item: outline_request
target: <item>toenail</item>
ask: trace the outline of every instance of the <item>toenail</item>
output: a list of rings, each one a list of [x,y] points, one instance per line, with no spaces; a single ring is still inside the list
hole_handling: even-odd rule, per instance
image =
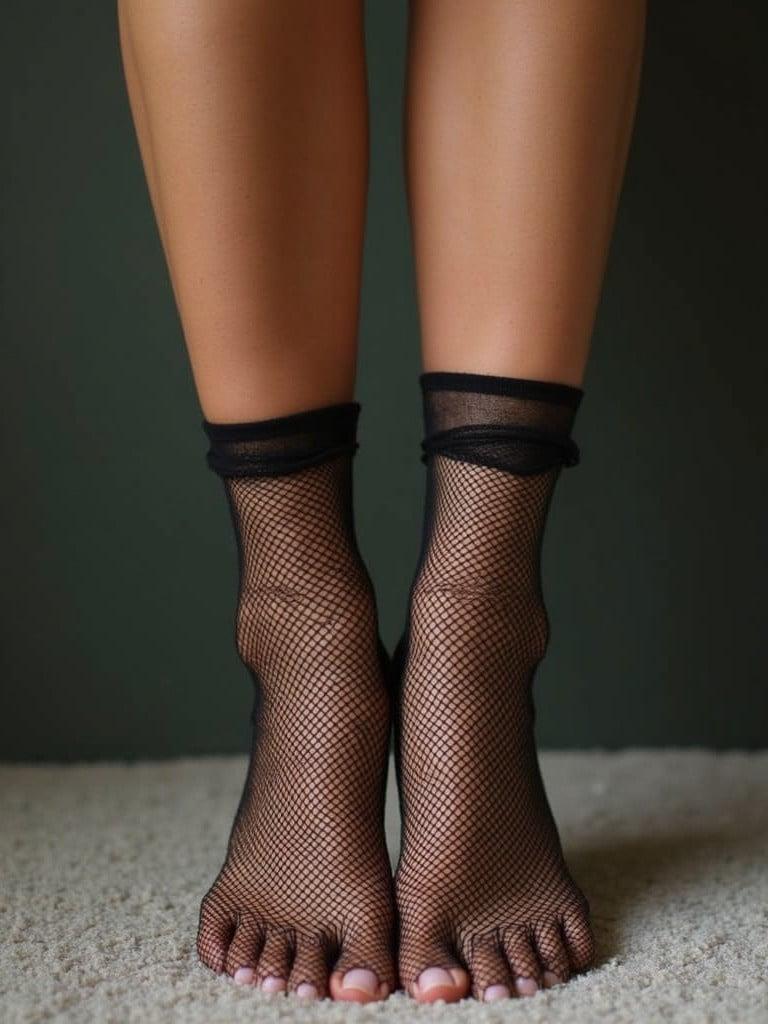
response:
[[[535,980],[531,978],[518,978],[515,982],[515,987],[519,995],[524,996],[533,996],[538,990],[538,986]]]
[[[254,970],[249,967],[240,967],[235,972],[233,977],[236,984],[241,985],[248,985],[252,983],[254,978]]]
[[[342,989],[346,990],[353,989],[361,991],[371,996],[377,996],[379,993],[379,984],[377,976],[371,971],[363,968],[356,968],[345,973],[341,985]]]
[[[313,984],[307,983],[301,983],[296,990],[296,994],[299,998],[312,1000],[318,998],[318,993],[317,989]]]
[[[551,988],[563,984],[563,980],[552,971],[545,971],[543,975],[544,988]]]
[[[273,994],[285,991],[286,984],[284,979],[274,976],[269,976],[264,979],[261,984],[261,990],[268,994]]]
[[[492,985],[485,989],[483,997],[483,1001],[490,1002],[508,998],[512,995],[507,985],[501,984],[495,984],[497,985]]]
[[[427,994],[429,991],[439,987],[442,988],[448,987],[453,989],[457,987],[453,977],[450,972],[442,968],[428,968],[419,975],[417,984],[421,994]]]

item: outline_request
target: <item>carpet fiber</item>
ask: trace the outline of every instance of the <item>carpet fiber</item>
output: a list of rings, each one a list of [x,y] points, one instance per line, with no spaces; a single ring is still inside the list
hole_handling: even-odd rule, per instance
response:
[[[378,1006],[352,1007],[325,1002],[308,1007],[290,999],[265,997],[211,974],[195,961],[194,936],[199,900],[220,862],[244,771],[242,759],[207,759],[131,765],[0,767],[0,1019],[5,1023],[48,1021],[94,1022],[379,1021],[429,1021],[582,1024],[649,1022],[764,1024],[768,1021],[768,754],[634,751],[545,755],[544,768],[572,869],[590,897],[598,943],[598,965],[565,987],[528,998],[483,1006],[473,1002],[417,1009],[401,994]],[[397,812],[393,799],[389,815],[392,847],[398,842]]]

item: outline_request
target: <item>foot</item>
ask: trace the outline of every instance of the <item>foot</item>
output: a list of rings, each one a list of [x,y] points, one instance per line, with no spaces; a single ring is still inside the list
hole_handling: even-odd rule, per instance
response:
[[[403,846],[395,881],[400,923],[399,974],[406,990],[419,1002],[455,1001],[471,993],[484,1002],[531,994],[564,981],[590,964],[594,952],[586,900],[568,873],[539,772],[533,732],[532,675],[546,645],[547,622],[533,574],[522,570],[534,560],[519,556],[533,546],[524,526],[482,533],[483,515],[494,509],[487,488],[475,511],[450,494],[458,469],[450,465],[439,494],[440,534],[431,546],[416,583],[411,602],[409,642],[402,680],[399,750],[404,823]],[[516,498],[524,511],[545,503],[545,477],[527,477],[511,488],[501,474],[475,467],[461,467],[462,474],[491,473],[491,483],[499,476],[507,518]],[[461,497],[469,491],[461,479]]]
[[[317,695],[311,719],[320,735],[325,727],[330,736],[315,735],[311,742],[296,735],[296,716],[279,725],[267,711],[262,740],[254,752],[243,799],[230,842],[226,863],[202,904],[197,946],[201,960],[215,971],[229,973],[237,984],[255,986],[269,994],[294,993],[302,999],[330,998],[363,1003],[385,998],[394,987],[391,879],[382,833],[376,826],[380,748],[386,743],[386,711],[370,694],[364,699],[325,691]]]
[[[419,1002],[456,1001],[470,994],[485,1001],[528,995],[563,982],[592,962],[593,946],[586,901],[568,873],[535,762],[529,715],[523,705],[503,712],[490,701],[464,702],[437,684],[419,698],[412,688],[407,695],[406,716],[417,716],[422,723],[416,731],[406,728],[403,759],[406,839],[395,883],[401,924],[400,975],[408,992]],[[519,735],[523,725],[528,737]]]
[[[197,944],[200,959],[210,968],[270,995],[293,994],[303,1000],[324,998],[365,1003],[385,998],[395,986],[392,883],[383,830],[383,796],[389,732],[389,701],[383,679],[371,589],[352,548],[326,533],[334,528],[331,516],[314,517],[310,497],[301,491],[307,478],[314,491],[334,467],[321,467],[299,478],[287,478],[292,488],[280,505],[287,482],[236,480],[229,483],[243,538],[244,579],[238,619],[238,647],[257,680],[254,743],[250,766],[224,865],[202,904]],[[279,559],[264,536],[266,510],[275,509],[274,520],[281,525],[281,546],[289,516],[305,515],[290,543],[290,558]]]

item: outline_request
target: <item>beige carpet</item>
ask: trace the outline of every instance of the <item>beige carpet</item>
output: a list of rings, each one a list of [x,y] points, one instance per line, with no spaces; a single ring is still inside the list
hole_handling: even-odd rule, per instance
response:
[[[347,1007],[326,1002],[307,1008],[290,999],[269,999],[216,977],[195,962],[193,943],[198,901],[219,863],[244,768],[242,760],[220,759],[134,765],[0,767],[0,1021],[4,1024],[44,1021],[90,1022],[371,1021],[495,1021],[586,1024],[637,1022],[768,1023],[768,756],[693,752],[548,754],[545,770],[573,870],[591,898],[599,946],[598,967],[561,989],[486,1007],[472,1002],[418,1009],[400,994],[375,1007]],[[391,840],[397,842],[396,810],[393,803]]]

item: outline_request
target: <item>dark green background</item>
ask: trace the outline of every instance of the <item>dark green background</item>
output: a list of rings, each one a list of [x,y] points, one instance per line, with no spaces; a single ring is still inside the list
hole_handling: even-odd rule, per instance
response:
[[[0,755],[6,758],[80,759],[232,751],[244,746],[251,685],[231,646],[236,564],[221,484],[206,469],[199,413],[141,171],[121,75],[114,14],[109,3],[12,0],[4,5],[2,217],[2,684]],[[638,122],[577,433],[584,462],[562,477],[545,551],[546,588],[553,624],[551,652],[539,675],[540,736],[548,746],[699,744],[743,748],[768,742],[765,562],[766,347],[764,110],[758,105],[764,56],[758,5],[668,1],[653,8]],[[417,548],[423,469],[418,459],[417,325],[400,168],[399,135],[406,4],[369,3],[373,164],[362,325],[362,446],[357,468],[360,537],[378,587],[385,639],[395,640]]]

